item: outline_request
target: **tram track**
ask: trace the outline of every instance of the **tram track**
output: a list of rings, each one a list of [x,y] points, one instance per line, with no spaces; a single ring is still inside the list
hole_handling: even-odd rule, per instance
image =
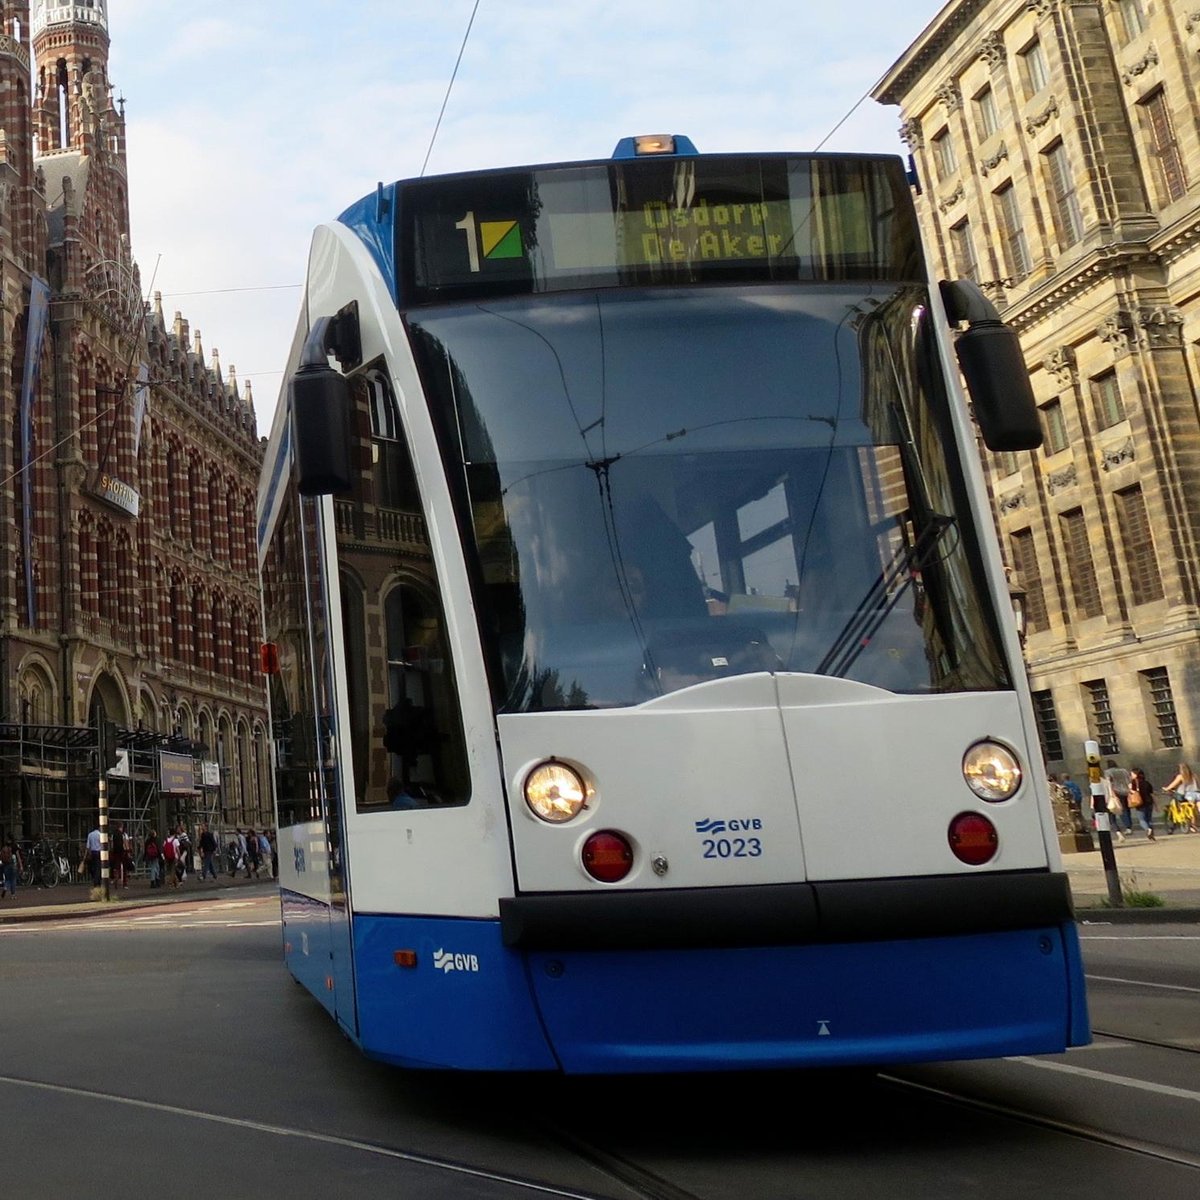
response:
[[[1143,1139],[1135,1138],[1082,1122],[1068,1121],[897,1075],[880,1073],[879,1083],[903,1091],[919,1094],[933,1100],[959,1108],[1005,1118],[1026,1126],[1055,1132],[1095,1144],[1132,1153],[1161,1162],[1196,1170],[1200,1182],[1200,1154],[1168,1148]]]
[[[1165,1041],[1126,1034],[1097,1028],[1093,1028],[1094,1035],[1118,1042],[1126,1042],[1147,1047],[1192,1054],[1200,1054],[1200,1045],[1191,1045],[1180,1042]]]

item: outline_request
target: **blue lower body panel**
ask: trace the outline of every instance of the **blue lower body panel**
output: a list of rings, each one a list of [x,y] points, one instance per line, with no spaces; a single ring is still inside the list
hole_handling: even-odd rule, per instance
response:
[[[865,1065],[1058,1052],[1090,1040],[1078,939],[1073,923],[1027,931],[895,941],[752,948],[547,953],[514,951],[502,945],[498,922],[357,914],[353,919],[359,1044],[370,1057],[404,1066],[477,1070],[560,1070],[570,1073],[672,1072]],[[289,958],[296,977],[311,988],[316,984]]]
[[[1075,926],[918,940],[710,951],[663,951],[644,954],[531,955],[530,970],[542,1016],[562,1069],[570,1073],[680,1071],[867,1065],[1058,1052],[1090,1040]]]

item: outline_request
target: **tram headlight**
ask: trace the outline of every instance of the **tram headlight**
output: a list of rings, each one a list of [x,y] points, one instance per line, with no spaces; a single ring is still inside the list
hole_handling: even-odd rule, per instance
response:
[[[998,802],[1011,798],[1020,786],[1023,773],[1020,763],[1015,753],[1007,747],[995,741],[985,740],[976,743],[969,748],[964,756],[962,768],[964,778],[973,793],[983,801]]]
[[[525,800],[532,812],[541,819],[551,823],[563,823],[575,818],[585,805],[587,797],[586,785],[577,771],[562,762],[551,760],[534,767],[527,775],[524,786]]]

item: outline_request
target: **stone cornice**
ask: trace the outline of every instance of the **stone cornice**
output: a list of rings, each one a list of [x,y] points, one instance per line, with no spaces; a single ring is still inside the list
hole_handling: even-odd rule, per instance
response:
[[[1182,220],[1173,225],[1150,243],[1152,250],[1165,259],[1174,257],[1200,244],[1200,207]]]
[[[1029,295],[1002,311],[1003,319],[1019,331],[1025,330],[1049,316],[1061,316],[1063,305],[1076,298],[1081,293],[1121,272],[1159,264],[1159,257],[1150,251],[1144,243],[1132,243],[1126,246],[1105,245],[1097,248],[1068,273],[1057,274]]]
[[[924,32],[892,66],[870,92],[872,98],[884,104],[900,104],[910,91],[917,80],[921,78],[940,60],[958,48],[962,38],[974,21],[994,0],[962,0],[961,3],[946,6]]]

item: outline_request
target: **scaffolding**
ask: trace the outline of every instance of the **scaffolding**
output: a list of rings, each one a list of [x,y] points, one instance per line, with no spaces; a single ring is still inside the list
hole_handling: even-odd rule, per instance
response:
[[[88,832],[97,825],[98,812],[99,746],[95,728],[0,723],[0,839],[11,837],[24,844],[45,837],[67,855],[74,871],[81,865]],[[159,835],[183,825],[196,845],[201,823],[207,823],[223,847],[226,837],[219,787],[204,786],[202,763],[208,747],[185,738],[142,730],[117,729],[117,749],[124,752],[118,767],[106,775],[109,832],[120,826],[126,837],[134,870],[142,870],[141,848],[152,829]],[[162,754],[183,756],[192,760],[192,787],[163,788]]]

